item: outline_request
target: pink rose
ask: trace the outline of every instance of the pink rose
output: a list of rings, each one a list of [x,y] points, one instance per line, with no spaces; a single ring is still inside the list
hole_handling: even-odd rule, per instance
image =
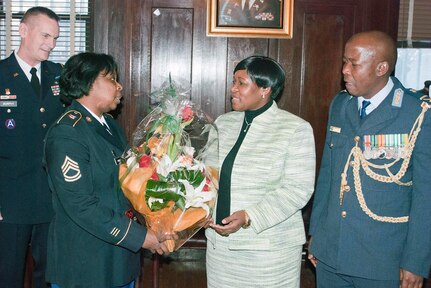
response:
[[[184,107],[181,112],[181,117],[184,123],[185,122],[186,122],[192,119],[193,117],[193,111],[191,107],[191,106],[188,105]]]

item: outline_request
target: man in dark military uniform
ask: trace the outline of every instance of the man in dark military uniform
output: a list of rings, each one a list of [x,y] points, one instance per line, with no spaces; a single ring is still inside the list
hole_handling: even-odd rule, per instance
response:
[[[282,28],[281,21],[282,1],[278,0],[219,0],[219,20],[218,24],[222,26],[227,25],[258,27]]]
[[[47,279],[53,286],[62,288],[83,287],[95,288],[102,287],[133,287],[134,279],[140,274],[140,248],[145,248],[160,254],[168,253],[168,248],[157,239],[154,232],[143,227],[130,216],[130,204],[121,191],[119,180],[119,158],[128,146],[125,137],[117,122],[106,113],[115,110],[120,101],[122,87],[117,81],[117,66],[112,57],[106,54],[82,53],[71,57],[66,63],[60,79],[61,96],[64,101],[71,104],[64,113],[48,132],[46,140],[45,157],[50,186],[53,192],[54,216],[50,226],[48,241],[48,254]]]
[[[394,69],[397,56],[396,46],[390,35],[377,31],[369,31],[354,35],[346,42],[342,71],[347,91],[343,91],[334,98],[331,104],[325,146],[313,204],[310,227],[311,242],[309,259],[316,265],[317,287],[344,288],[352,287],[359,288],[422,288],[423,277],[427,277],[431,267],[431,193],[428,168],[431,161],[431,118],[429,102],[423,102],[411,90],[407,89],[394,77],[389,77]]]
[[[51,194],[48,185],[47,177],[42,165],[43,147],[43,140],[49,127],[65,108],[59,99],[58,80],[62,65],[47,61],[51,51],[56,45],[56,41],[59,36],[59,17],[52,11],[43,7],[33,7],[24,14],[19,29],[21,40],[20,47],[5,60],[0,61],[0,200],[0,287],[23,287],[26,253],[30,244],[34,260],[33,283],[34,287],[45,287],[46,246],[48,227],[52,217]]]

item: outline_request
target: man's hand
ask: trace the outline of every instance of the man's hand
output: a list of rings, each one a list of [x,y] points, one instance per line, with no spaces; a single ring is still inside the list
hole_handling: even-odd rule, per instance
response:
[[[307,250],[308,250],[308,258],[310,262],[311,262],[314,267],[316,267],[317,261],[316,257],[310,253],[310,249],[312,240],[312,237],[310,237],[310,241],[309,239]]]
[[[400,288],[421,288],[423,285],[423,277],[413,274],[413,273],[403,269],[400,269]]]

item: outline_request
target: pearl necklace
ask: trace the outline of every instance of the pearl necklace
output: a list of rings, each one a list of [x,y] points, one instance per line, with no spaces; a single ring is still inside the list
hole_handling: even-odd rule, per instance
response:
[[[243,131],[243,132],[247,132],[248,129],[251,124],[251,123],[248,122],[245,116],[244,119],[245,123],[246,121],[246,126]]]

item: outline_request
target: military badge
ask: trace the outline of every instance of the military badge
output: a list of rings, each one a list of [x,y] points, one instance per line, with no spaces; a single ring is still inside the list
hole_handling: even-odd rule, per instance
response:
[[[62,172],[64,177],[65,182],[74,182],[78,180],[82,177],[80,170],[79,164],[75,161],[70,158],[66,155],[65,159],[61,167]]]
[[[17,98],[17,96],[15,95],[11,95],[10,89],[9,88],[5,88],[5,93],[4,95],[0,95],[0,100],[12,100]]]
[[[364,147],[363,154],[365,159],[394,159],[405,158],[407,153],[406,149],[409,141],[408,134],[404,133],[405,134],[390,134],[368,135],[364,135],[363,138]]]
[[[339,127],[334,126],[330,126],[330,132],[339,133],[341,133],[341,128]]]
[[[8,129],[14,129],[16,127],[16,123],[14,119],[6,119],[5,123],[5,127]]]
[[[55,82],[54,85],[51,86],[51,89],[54,96],[58,96],[60,93],[60,88],[58,82]]]
[[[17,107],[17,101],[1,101],[0,103],[0,107]]]
[[[401,107],[403,98],[404,91],[400,88],[399,88],[395,90],[392,103],[392,106],[397,107]]]

